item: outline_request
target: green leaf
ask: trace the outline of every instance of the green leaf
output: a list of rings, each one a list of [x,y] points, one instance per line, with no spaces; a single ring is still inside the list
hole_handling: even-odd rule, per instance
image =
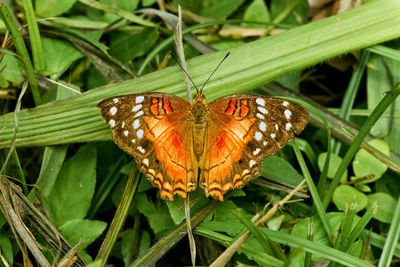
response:
[[[107,225],[105,222],[93,220],[81,219],[77,219],[71,220],[63,224],[60,228],[61,233],[71,244],[73,246],[77,244],[84,239],[82,246],[79,248],[82,249],[86,247],[90,244],[94,242],[103,232],[106,229]]]
[[[244,20],[251,21],[268,22],[272,21],[271,20],[268,8],[263,0],[253,0],[253,1],[247,8],[244,15]],[[257,28],[265,28],[267,25],[258,24],[244,23],[243,24],[244,27]]]
[[[0,62],[0,87],[5,88],[9,87],[9,83],[16,87],[20,85],[25,79],[24,74],[25,70],[25,66],[24,65],[20,60],[13,56],[8,54],[3,54],[3,57]]]
[[[94,191],[96,179],[96,148],[92,145],[85,145],[80,148],[76,154],[63,164],[59,175],[55,184],[54,185],[47,201],[48,208],[51,215],[52,221],[56,226],[60,226],[70,220],[84,218],[90,205]]]
[[[363,247],[363,240],[358,240],[352,244],[347,252],[348,253],[353,256],[360,259],[362,251]]]
[[[385,173],[387,169],[387,165],[383,163],[377,159],[364,149],[360,149],[355,156],[352,166],[356,177],[363,177],[372,174],[376,175],[374,178],[363,181],[363,183],[370,183],[375,181],[381,178],[383,173]],[[374,139],[367,143],[384,154],[390,156],[390,149],[388,144],[384,141],[380,139]]]
[[[395,59],[379,56],[381,55],[371,54],[368,65],[373,67],[367,68],[367,95],[368,111],[372,111],[382,98],[383,98],[387,91],[391,89],[393,85],[393,81],[400,81],[400,63],[397,58]],[[400,99],[396,99],[393,104],[393,109],[387,109],[382,117],[381,116],[371,130],[372,134],[380,138],[384,138],[389,144],[393,152],[400,153],[400,138],[398,138],[400,134],[400,117],[393,114],[398,112],[397,108],[400,104]],[[394,51],[399,51],[400,43],[397,39],[397,41],[389,43],[388,46],[392,47]]]
[[[385,223],[390,223],[392,220],[394,215],[394,211],[396,206],[396,200],[391,196],[388,194],[379,192],[377,193],[371,194],[367,196],[368,198],[368,206],[372,206],[372,205],[375,201],[377,204],[377,210],[373,217],[374,218],[379,221]]]
[[[144,30],[138,33],[132,34],[114,34],[111,40],[110,50],[110,54],[119,60],[126,63],[135,58],[144,55],[148,50],[152,48],[153,44],[157,41],[159,35],[155,28],[145,28]],[[134,45],[134,49],[132,49],[132,45]]]
[[[50,73],[54,73],[52,76],[53,79],[58,79],[71,65],[75,61],[83,56],[74,46],[65,41],[60,40],[51,38],[43,37],[42,40],[43,44],[43,48],[46,53],[45,62],[46,68]]]
[[[330,161],[328,170],[327,177],[331,179],[333,178],[339,166],[342,161],[342,158],[335,154],[331,153]],[[327,154],[326,152],[325,152],[318,155],[318,166],[320,171],[322,172],[326,158]],[[346,169],[344,173],[342,176],[340,181],[341,183],[345,183],[347,180],[347,171]]]
[[[217,1],[213,0],[205,0],[201,1],[195,0],[174,0],[173,2],[176,7],[179,5],[183,8],[205,17],[210,17],[216,19],[221,19],[224,17],[228,16],[234,12],[245,0],[221,0]]]
[[[0,253],[4,258],[9,265],[9,266],[13,266],[13,250],[11,242],[8,235],[6,231],[0,231]],[[3,266],[2,263],[1,266]]]
[[[158,1],[156,0],[142,0],[142,4],[145,8],[146,7],[150,6],[156,3]]]
[[[37,0],[35,1],[36,13],[37,15],[43,17],[51,17],[58,16],[69,10],[74,4],[77,0],[65,0],[61,1],[57,0]]]
[[[338,187],[337,187],[333,195],[333,201],[339,210],[345,210],[347,205],[354,203],[356,204],[355,209],[357,212],[363,209],[367,206],[368,200],[366,195],[353,187],[348,185],[342,185]]]
[[[137,193],[134,202],[135,207],[148,219],[149,225],[156,235],[157,236],[161,236],[165,234],[165,232],[169,230],[175,226],[175,225],[167,209],[166,205],[158,205],[156,206],[154,202],[148,200],[146,193]]]
[[[282,23],[286,24],[299,25],[304,24],[308,21],[307,17],[309,6],[307,0],[284,0],[286,1],[278,0],[272,0],[271,2],[270,9],[270,13],[273,20],[274,20],[282,14],[280,13],[284,13],[286,8],[291,5],[295,2],[297,2],[297,5],[293,11],[282,21],[279,22]]]
[[[288,185],[297,186],[303,179],[301,175],[294,169],[292,165],[282,158],[277,156],[270,156],[263,161],[261,169],[261,175],[272,179]]]
[[[117,5],[118,7],[119,8],[126,11],[132,12],[136,10],[139,4],[140,0],[113,0],[112,3]]]

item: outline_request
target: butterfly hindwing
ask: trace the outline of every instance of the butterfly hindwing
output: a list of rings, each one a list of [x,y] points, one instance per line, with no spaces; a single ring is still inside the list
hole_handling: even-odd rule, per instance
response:
[[[172,200],[174,193],[186,198],[187,192],[196,189],[197,165],[192,159],[191,147],[192,142],[190,134],[184,135],[180,134],[190,131],[190,127],[188,118],[191,104],[182,98],[170,94],[156,93],[145,93],[119,96],[108,98],[97,104],[103,117],[110,126],[113,132],[113,140],[124,150],[135,157],[142,172],[150,179],[152,183],[160,189],[160,197]]]
[[[223,200],[222,194],[232,188],[240,188],[247,181],[260,171],[261,164],[263,159],[279,151],[288,141],[294,137],[293,132],[300,134],[308,121],[308,111],[301,105],[291,101],[277,98],[246,95],[231,95],[214,100],[209,104],[210,116],[207,132],[207,140],[203,159],[200,163],[201,172],[200,181],[200,186],[205,189],[206,194],[218,199]]]

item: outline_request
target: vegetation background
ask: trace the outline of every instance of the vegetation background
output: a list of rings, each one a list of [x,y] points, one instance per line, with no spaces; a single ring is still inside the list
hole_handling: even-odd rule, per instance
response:
[[[115,95],[156,91],[186,96],[183,73],[170,57],[177,18],[177,5],[183,6],[184,48],[190,75],[201,86],[228,50],[231,54],[207,85],[205,92],[208,101],[227,94],[242,93],[283,96],[299,99],[310,110],[310,122],[302,134],[280,152],[263,161],[261,177],[232,193],[221,203],[204,197],[201,189],[190,194],[191,214],[197,248],[197,265],[228,266],[309,266],[312,262],[324,266],[388,266],[396,264],[400,255],[398,240],[400,229],[400,137],[399,82],[400,76],[400,2],[395,0],[346,1],[252,0],[157,1],[153,0],[30,0],[8,1],[0,0],[0,113],[0,175],[0,264],[6,266],[34,265],[103,266],[107,263],[119,266],[182,266],[191,264],[183,201],[176,197],[175,202],[161,201],[156,190],[136,169],[132,159],[111,142],[111,131],[101,118],[95,105],[103,99]],[[284,197],[304,179],[307,185],[288,201]]]

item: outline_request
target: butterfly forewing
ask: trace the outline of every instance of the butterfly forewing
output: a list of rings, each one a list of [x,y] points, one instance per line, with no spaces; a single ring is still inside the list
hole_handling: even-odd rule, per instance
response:
[[[161,198],[167,198],[173,201],[173,195],[178,194],[185,198],[187,193],[196,187],[197,165],[192,159],[191,146],[192,142],[190,134],[184,135],[180,134],[190,131],[190,126],[188,118],[191,104],[183,99],[174,95],[159,93],[148,93],[146,94],[137,94],[112,97],[104,100],[98,104],[103,117],[110,126],[113,132],[113,140],[124,150],[135,157],[141,170],[160,190]]]
[[[204,156],[200,166],[201,170],[200,185],[209,194],[213,197],[222,200],[222,194],[232,188],[238,188],[260,171],[260,167],[263,159],[279,151],[288,141],[294,137],[293,131],[299,135],[307,123],[308,117],[308,111],[302,106],[292,101],[276,98],[247,95],[231,95],[217,99],[209,104],[210,118],[207,131],[208,135]]]

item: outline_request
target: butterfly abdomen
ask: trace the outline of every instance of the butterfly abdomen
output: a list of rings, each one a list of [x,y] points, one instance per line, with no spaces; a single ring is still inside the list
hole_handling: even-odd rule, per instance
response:
[[[190,111],[191,115],[191,119],[193,139],[193,149],[197,162],[199,162],[201,158],[204,153],[205,139],[207,124],[208,119],[209,115],[209,111],[207,105],[201,98],[193,103]]]

